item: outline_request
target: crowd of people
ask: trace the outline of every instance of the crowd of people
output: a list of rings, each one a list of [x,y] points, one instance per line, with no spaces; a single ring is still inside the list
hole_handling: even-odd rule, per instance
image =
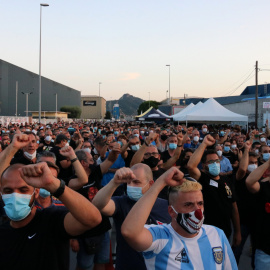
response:
[[[167,124],[162,125],[131,122],[92,122],[77,121],[70,123],[62,122],[46,124],[16,124],[0,125],[0,173],[1,177],[0,188],[1,193],[0,214],[0,269],[69,269],[69,249],[77,253],[77,270],[102,270],[109,269],[128,270],[159,269],[237,269],[244,245],[250,235],[252,267],[257,270],[270,269],[270,133],[267,122],[264,131],[255,129],[243,130],[238,125],[232,126],[223,125],[215,126],[199,125],[191,126]]]

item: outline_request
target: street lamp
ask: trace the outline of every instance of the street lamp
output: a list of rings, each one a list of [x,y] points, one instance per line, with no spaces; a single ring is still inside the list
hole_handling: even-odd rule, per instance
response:
[[[55,115],[56,120],[57,118],[57,93],[55,93],[56,99],[56,104]]]
[[[39,55],[39,124],[41,121],[41,31],[42,27],[41,29],[42,21],[42,7],[48,7],[49,5],[50,4],[42,3],[40,5],[40,38]]]
[[[150,92],[148,92],[149,96],[149,109],[150,107]]]
[[[170,105],[170,65],[165,65],[169,67],[169,98],[168,102]]]
[[[99,98],[100,96],[100,85],[103,83],[99,82]]]
[[[28,117],[28,95],[30,95],[34,93],[32,92],[28,93],[20,92],[25,95],[26,95],[26,117]]]

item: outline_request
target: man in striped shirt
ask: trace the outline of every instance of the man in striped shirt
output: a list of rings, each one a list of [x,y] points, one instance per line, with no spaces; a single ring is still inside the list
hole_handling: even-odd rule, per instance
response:
[[[229,243],[223,231],[216,227],[208,225],[203,225],[204,216],[203,213],[204,209],[203,196],[201,191],[202,187],[199,183],[186,180],[183,177],[183,173],[176,168],[173,167],[156,180],[153,186],[134,206],[131,210],[122,226],[122,234],[130,245],[135,249],[143,252],[147,269],[158,269],[163,270],[184,269],[205,269],[209,270],[216,269],[234,270],[238,268]],[[144,225],[154,203],[159,193],[166,185],[170,186],[168,211],[172,219],[172,223],[168,225]]]

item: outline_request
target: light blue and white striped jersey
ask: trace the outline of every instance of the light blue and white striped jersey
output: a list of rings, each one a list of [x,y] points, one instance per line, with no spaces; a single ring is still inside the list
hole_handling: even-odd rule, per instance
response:
[[[238,269],[234,256],[229,243],[223,231],[216,227],[208,225],[203,225],[198,235],[192,238],[186,238],[181,236],[174,230],[170,224],[165,224],[161,225],[144,225],[151,232],[153,239],[151,247],[144,251],[143,254],[147,268],[153,270],[199,270],[234,270]]]

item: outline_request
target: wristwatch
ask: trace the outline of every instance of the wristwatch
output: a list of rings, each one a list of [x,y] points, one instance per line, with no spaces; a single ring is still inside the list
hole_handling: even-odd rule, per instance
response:
[[[59,198],[64,192],[65,188],[65,182],[63,180],[59,179],[60,181],[60,185],[58,189],[53,193],[52,192],[52,196],[57,197],[55,198]]]
[[[177,145],[177,147],[182,147],[184,145]]]

